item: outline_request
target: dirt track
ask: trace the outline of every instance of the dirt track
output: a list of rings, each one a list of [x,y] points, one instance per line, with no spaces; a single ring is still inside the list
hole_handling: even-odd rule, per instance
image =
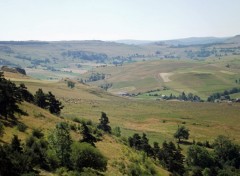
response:
[[[169,82],[172,81],[168,78],[172,75],[174,74],[172,73],[159,73],[159,75],[163,80],[165,82]]]

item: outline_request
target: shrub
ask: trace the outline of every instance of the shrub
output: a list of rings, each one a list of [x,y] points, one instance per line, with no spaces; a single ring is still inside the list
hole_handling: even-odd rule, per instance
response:
[[[21,132],[25,132],[28,127],[24,124],[22,123],[18,123],[17,125],[17,129]]]
[[[81,123],[81,120],[79,118],[75,117],[74,119],[73,117],[73,121],[77,123]]]
[[[38,138],[42,138],[44,135],[40,129],[33,129],[32,134],[34,137]]]
[[[68,169],[64,167],[61,167],[56,170],[56,174],[59,176],[67,176],[68,174]]]
[[[116,135],[114,136],[120,137],[121,136],[121,132],[120,127],[115,127],[113,130],[113,135]]]
[[[77,127],[76,124],[70,124],[70,129],[73,131],[77,131]]]
[[[75,169],[79,171],[82,171],[84,167],[89,168],[95,169],[101,171],[105,171],[106,169],[107,163],[107,159],[101,154],[99,150],[87,143],[74,143],[72,146],[71,160],[73,164]]]
[[[4,125],[1,121],[0,123],[0,137],[3,136],[4,132]]]
[[[59,167],[60,163],[60,161],[58,157],[57,156],[56,152],[50,149],[48,149],[47,152],[47,159],[49,163],[50,169],[54,170]]]

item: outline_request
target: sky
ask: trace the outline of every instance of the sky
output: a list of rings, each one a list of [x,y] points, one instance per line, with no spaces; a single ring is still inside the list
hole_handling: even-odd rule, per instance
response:
[[[163,40],[193,37],[204,37],[208,36],[223,37],[233,36],[240,34],[240,0],[0,0],[0,40],[41,40],[46,41],[69,40],[117,40],[124,39],[147,40]]]

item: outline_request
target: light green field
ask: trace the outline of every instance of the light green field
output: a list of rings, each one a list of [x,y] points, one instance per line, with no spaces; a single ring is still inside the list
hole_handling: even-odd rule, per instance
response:
[[[8,133],[4,136],[3,141],[9,141],[13,133],[19,135],[21,139],[25,138],[32,128],[43,128],[48,134],[48,130],[53,128],[56,122],[63,120],[68,121],[75,117],[83,119],[91,120],[95,123],[98,123],[102,111],[106,112],[112,128],[119,126],[124,137],[128,137],[135,133],[146,133],[149,139],[151,144],[155,141],[161,144],[164,140],[171,141],[177,141],[172,137],[179,125],[183,125],[190,129],[190,135],[189,142],[196,141],[205,142],[207,139],[211,144],[218,135],[226,135],[237,143],[240,144],[240,118],[239,114],[240,104],[236,103],[231,104],[223,103],[198,103],[170,101],[161,101],[125,98],[113,95],[100,89],[81,84],[77,84],[73,89],[68,88],[64,81],[57,82],[36,80],[18,75],[14,77],[12,74],[5,74],[5,76],[18,84],[24,82],[31,92],[35,92],[38,88],[42,88],[44,92],[52,91],[56,97],[62,101],[64,106],[61,115],[64,119],[58,118],[51,115],[46,111],[24,102],[20,107],[27,111],[29,115],[20,118],[19,120],[31,128],[25,133],[18,132],[15,128],[7,128]],[[103,141],[97,143],[97,146],[105,156],[110,152],[114,154],[108,157],[109,161],[107,175],[121,175],[115,163],[120,162],[129,163],[132,158],[141,158],[141,153],[137,153],[123,145],[113,138],[105,135]],[[159,175],[170,175],[159,166],[153,165],[159,171]],[[75,140],[79,139],[79,133],[71,133]],[[181,145],[184,155],[188,146]],[[170,90],[165,90],[167,94]]]
[[[77,84],[75,88],[72,89],[68,88],[66,83],[62,82],[55,82],[32,80],[25,80],[24,82],[29,88],[30,91],[35,92],[38,88],[42,88],[45,92],[52,91],[63,103],[65,107],[62,112],[62,117],[71,118],[77,117],[91,120],[97,123],[102,111],[106,112],[110,120],[112,127],[119,126],[123,134],[124,135],[128,136],[136,132],[140,133],[145,132],[149,135],[151,141],[156,141],[161,142],[164,140],[173,140],[173,135],[179,125],[186,125],[190,130],[190,141],[194,140],[199,141],[212,140],[220,134],[227,135],[240,144],[240,127],[239,123],[240,118],[239,114],[240,104],[210,103],[199,103],[183,102],[165,101],[145,100],[141,100],[118,97],[96,88],[80,84]],[[17,79],[14,81],[18,83]],[[22,82],[23,80],[18,81]]]
[[[136,93],[140,92],[144,93],[150,90],[163,89],[163,87],[167,87],[171,91],[176,94],[181,92],[190,93],[190,92],[199,96],[203,99],[205,99],[211,94],[217,92],[222,92],[226,90],[230,89],[234,87],[240,87],[240,84],[236,84],[235,80],[240,78],[240,70],[236,68],[240,63],[240,57],[237,61],[235,58],[230,58],[229,63],[234,59],[235,68],[228,68],[224,65],[225,60],[215,61],[197,61],[187,60],[173,61],[169,60],[151,61],[140,62],[128,64],[121,66],[115,67],[115,66],[103,68],[96,68],[95,72],[108,74],[110,75],[107,80],[102,81],[98,81],[91,83],[94,85],[100,85],[106,82],[113,83],[112,87],[109,91],[116,94],[120,92]],[[143,98],[142,96],[139,97]]]

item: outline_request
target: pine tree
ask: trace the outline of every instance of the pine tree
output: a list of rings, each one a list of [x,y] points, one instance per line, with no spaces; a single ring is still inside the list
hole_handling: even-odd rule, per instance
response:
[[[48,103],[48,108],[50,112],[51,113],[56,115],[60,115],[61,109],[63,109],[62,103],[58,100],[56,99],[54,95],[50,92],[46,95],[46,98],[48,102],[47,105]]]
[[[21,83],[19,87],[19,92],[21,95],[22,99],[28,102],[33,102],[34,100],[34,98],[32,94],[28,91],[26,86],[24,85],[26,84]]]
[[[141,150],[142,150],[147,153],[148,156],[152,156],[153,154],[152,148],[149,144],[148,141],[149,143],[149,141],[145,133],[143,133],[141,140]]]
[[[11,142],[11,150],[14,151],[21,153],[22,153],[23,149],[21,146],[21,141],[18,137],[17,135],[14,135]]]
[[[156,142],[154,142],[153,147],[152,151],[153,149],[153,158],[156,160],[159,156],[160,152],[160,148],[158,143]]]
[[[83,135],[83,139],[79,142],[86,142],[92,145],[93,146],[95,146],[94,142],[97,142],[97,139],[91,134],[89,128],[88,127],[84,122],[82,125],[82,129],[81,134]]]
[[[102,112],[101,118],[99,119],[100,123],[98,126],[99,129],[101,129],[106,132],[111,133],[111,128],[108,124],[110,123],[108,118],[105,112]]]
[[[166,140],[163,144],[159,157],[159,160],[162,160],[164,164],[164,165],[170,172],[175,173],[179,175],[183,175],[185,171],[184,164],[184,156],[182,155],[180,150],[176,148],[175,144],[172,142],[167,143]]]
[[[38,92],[37,90],[34,96],[34,101],[36,105],[42,108],[47,108],[48,106],[48,104],[46,96],[43,92],[42,89],[38,89]]]
[[[2,72],[0,72],[0,115],[4,116],[7,120],[8,117],[14,118],[14,114],[15,112],[23,114],[21,113],[23,113],[19,108],[18,103],[20,103],[23,101],[19,92],[18,87],[16,87],[16,85],[10,81],[5,79]]]

